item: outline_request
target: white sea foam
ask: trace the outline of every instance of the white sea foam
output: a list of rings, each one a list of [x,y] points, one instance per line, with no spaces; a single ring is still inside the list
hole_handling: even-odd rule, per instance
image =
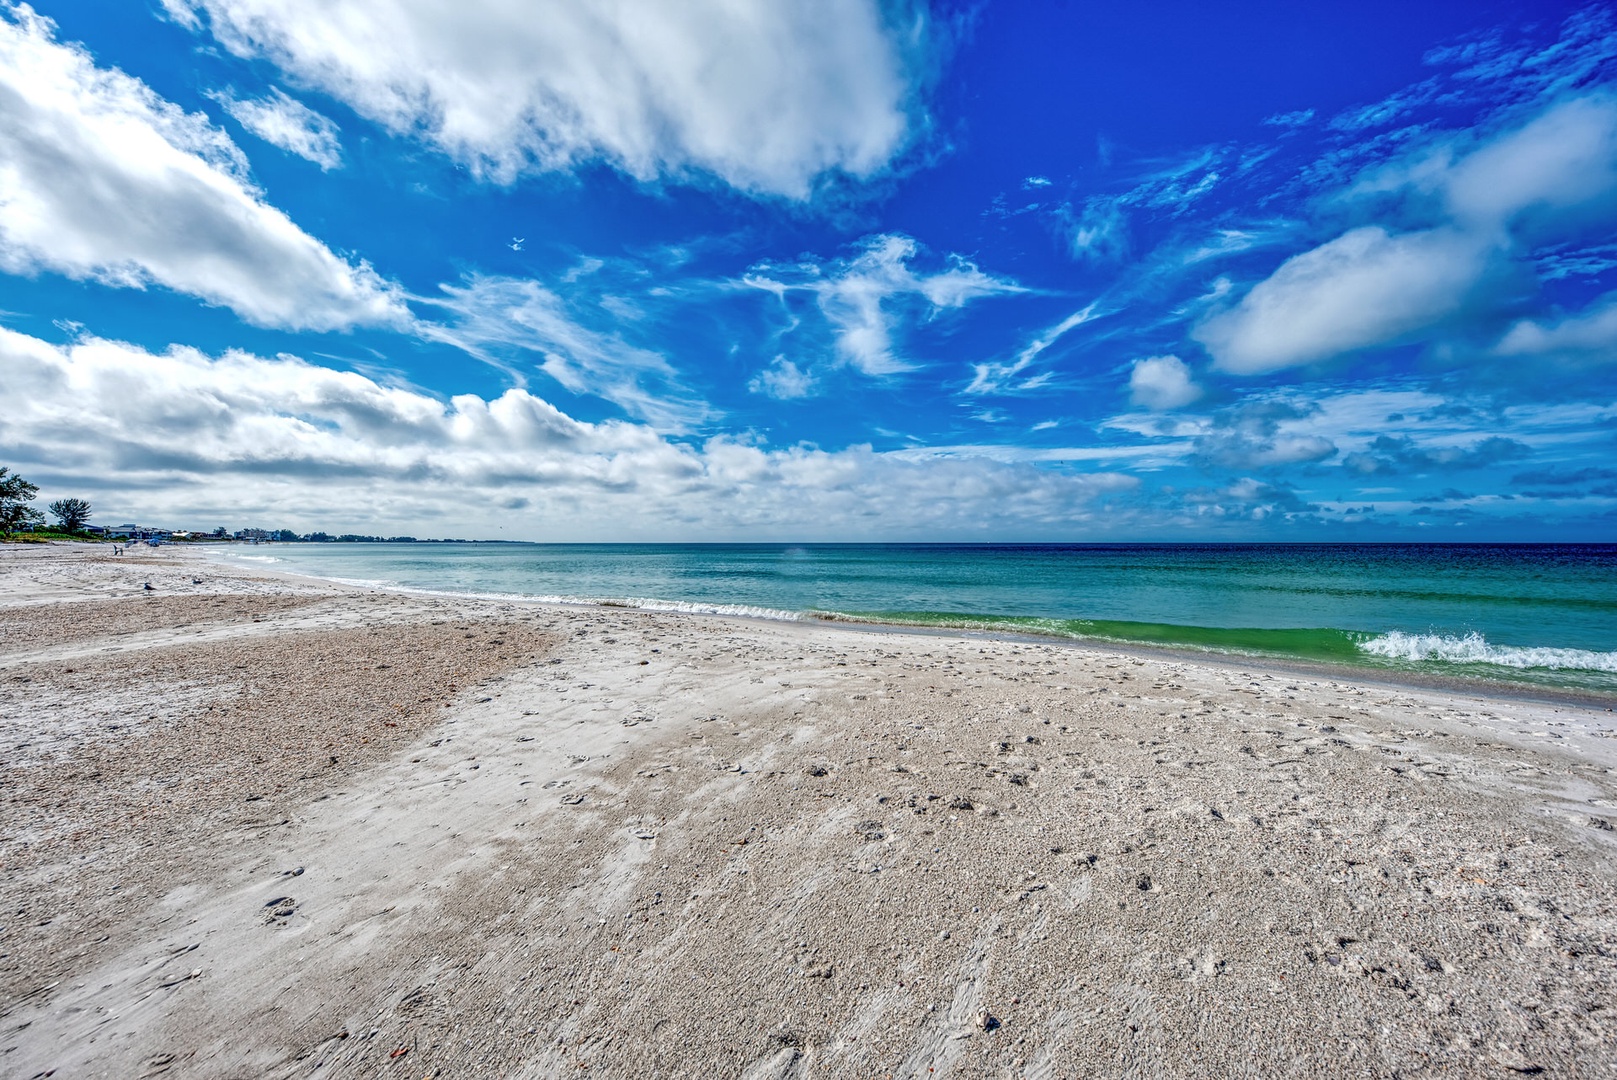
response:
[[[623,599],[602,599],[563,601],[591,603],[596,605],[628,607],[645,611],[737,616],[782,621],[799,621],[804,617],[802,612],[748,605],[663,600],[650,598],[627,598]]]
[[[436,589],[407,585],[395,580],[355,578],[305,571],[308,576],[340,585],[415,595],[563,605],[609,607],[658,612],[744,617],[776,621],[799,621],[806,617],[804,612],[750,605],[667,600],[652,598],[490,592],[466,589]],[[272,562],[288,561],[270,556],[244,555],[233,552],[217,551],[220,555],[237,560]]]
[[[1452,663],[1478,663],[1521,669],[1581,670],[1617,673],[1617,652],[1602,652],[1565,648],[1500,646],[1489,644],[1483,635],[1473,632],[1461,637],[1431,634],[1415,634],[1393,631],[1358,643],[1358,648],[1368,654],[1388,659],[1415,661],[1442,661]]]

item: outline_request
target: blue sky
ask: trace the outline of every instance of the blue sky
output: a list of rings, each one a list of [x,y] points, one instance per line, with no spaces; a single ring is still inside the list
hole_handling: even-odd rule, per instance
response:
[[[99,520],[559,540],[1614,540],[1617,517],[1617,22],[1604,7],[1550,4],[878,4],[860,0],[612,3],[392,0],[80,0],[0,7],[0,459],[56,495],[90,497]]]

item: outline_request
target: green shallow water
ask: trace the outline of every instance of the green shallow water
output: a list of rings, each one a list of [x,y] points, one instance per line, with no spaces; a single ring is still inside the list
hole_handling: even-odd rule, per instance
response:
[[[785,619],[828,618],[1101,641],[1283,658],[1454,678],[1473,678],[1617,694],[1617,545],[1007,545],[829,544],[557,545],[513,543],[331,544],[221,548],[219,557],[273,563],[314,576],[416,589]]]
[[[1205,627],[1115,620],[1061,619],[975,615],[935,612],[850,612],[846,617],[860,621],[920,627],[932,627],[1029,634],[1067,638],[1285,657],[1340,663],[1355,663],[1364,658],[1359,643],[1374,635],[1323,628],[1283,629]],[[833,620],[843,616],[827,615]]]
[[[1463,679],[1468,678],[1617,696],[1617,654],[1558,649],[1523,649],[1491,645],[1478,633],[1456,638],[1440,635],[1388,635],[1323,628],[1206,627],[1116,620],[1056,619],[935,612],[880,611],[859,613],[813,613],[822,620],[1052,637],[1073,640],[1160,647],[1232,655],[1296,660]]]

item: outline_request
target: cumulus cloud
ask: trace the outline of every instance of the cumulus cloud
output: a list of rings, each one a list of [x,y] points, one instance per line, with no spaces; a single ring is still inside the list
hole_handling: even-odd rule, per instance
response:
[[[325,172],[342,166],[338,124],[277,88],[273,88],[268,97],[241,100],[229,93],[211,94],[239,124],[263,140],[318,165]]]
[[[708,406],[680,384],[676,371],[662,353],[631,344],[615,333],[590,327],[558,294],[531,279],[476,275],[457,285],[440,285],[441,297],[426,302],[445,312],[443,322],[420,322],[415,329],[423,336],[451,344],[520,378],[525,363],[536,359],[540,369],[573,394],[598,396],[621,407],[627,414],[668,432],[684,432],[712,417]]]
[[[210,27],[214,38],[237,56],[269,58],[300,85],[318,88],[395,133],[420,137],[481,175],[505,183],[530,170],[565,170],[599,159],[641,180],[706,173],[746,192],[803,199],[830,173],[868,179],[888,166],[915,130],[917,81],[926,62],[927,24],[920,11],[900,5],[888,20],[875,0],[695,0],[674,4],[591,3],[587,0],[489,1],[448,6],[434,0],[162,0],[171,15],[192,28]]]
[[[1220,369],[1239,374],[1255,374],[1313,362],[1394,341],[1427,329],[1459,313],[1487,277],[1492,239],[1449,228],[1394,236],[1381,226],[1364,226],[1286,261],[1272,276],[1253,287],[1239,303],[1198,326],[1193,336],[1209,349]]]
[[[1177,356],[1167,355],[1146,358],[1136,361],[1132,368],[1129,382],[1132,403],[1156,411],[1176,409],[1199,399],[1203,394],[1202,388],[1195,382],[1187,365]]]
[[[1603,481],[1617,481],[1617,469],[1596,467],[1584,467],[1572,470],[1541,469],[1520,473],[1511,477],[1510,481],[1511,485],[1578,485]]]
[[[1274,518],[1289,519],[1318,512],[1322,508],[1308,502],[1289,484],[1267,482],[1244,476],[1221,488],[1193,490],[1185,493],[1184,501],[1198,518],[1262,521]]]
[[[1212,314],[1193,331],[1221,369],[1241,374],[1263,373],[1374,347],[1426,338],[1475,306],[1484,309],[1515,272],[1511,261],[1521,250],[1617,219],[1617,96],[1598,91],[1548,105],[1522,124],[1478,141],[1449,136],[1364,173],[1339,200],[1345,207],[1407,219],[1424,219],[1429,226],[1396,233],[1381,225],[1364,225],[1290,259],[1229,308]]]
[[[1523,320],[1512,326],[1494,349],[1497,354],[1508,357],[1558,357],[1579,360],[1610,361],[1617,358],[1617,293],[1607,293],[1579,313],[1556,320]]]
[[[97,68],[83,48],[55,41],[55,25],[23,4],[0,11],[0,269],[21,275],[47,271],[121,287],[143,288],[153,283],[226,307],[256,325],[328,331],[358,325],[400,324],[408,316],[399,291],[362,262],[356,265],[338,256],[268,203],[247,179],[245,158],[224,131],[162,99],[142,82],[114,69]]]
[[[1100,515],[1094,500],[1133,483],[1125,477],[1076,475],[986,459],[909,460],[860,445],[832,452],[804,446],[774,450],[718,437],[696,446],[669,441],[644,424],[622,421],[583,423],[517,387],[491,400],[468,394],[447,399],[289,357],[265,358],[234,351],[214,357],[182,347],[159,354],[96,338],[61,347],[0,327],[0,388],[9,404],[0,414],[0,438],[12,461],[52,491],[106,495],[107,511],[181,525],[215,524],[218,519],[280,527],[488,536],[576,539],[926,538],[995,535],[1011,527],[1026,535],[1065,535]]]
[[[779,400],[787,400],[807,397],[814,393],[817,387],[817,381],[811,372],[799,368],[797,364],[782,356],[777,356],[766,369],[762,370],[749,381],[748,390]]]
[[[1455,217],[1489,227],[1499,222],[1558,232],[1568,225],[1581,224],[1586,214],[1605,221],[1617,216],[1611,201],[1617,193],[1617,96],[1602,92],[1555,105],[1517,129],[1479,147],[1436,178]]]
[[[1520,441],[1500,436],[1491,436],[1465,446],[1455,445],[1432,446],[1417,444],[1411,437],[1382,435],[1374,439],[1365,450],[1347,455],[1342,462],[1346,468],[1364,475],[1437,472],[1450,472],[1490,467],[1497,464],[1530,456],[1532,449]]]
[[[1195,457],[1204,466],[1240,469],[1266,468],[1323,461],[1337,453],[1337,446],[1332,440],[1308,429],[1307,424],[1320,413],[1318,406],[1286,400],[1272,399],[1250,401],[1211,416],[1209,431],[1195,440]]]
[[[834,362],[876,377],[914,370],[915,364],[899,355],[894,340],[895,330],[906,317],[929,319],[983,297],[1024,291],[1014,282],[985,273],[972,262],[958,255],[948,256],[942,269],[930,272],[917,271],[911,264],[921,252],[918,243],[904,235],[888,234],[865,238],[855,256],[826,265],[806,263],[791,267],[761,266],[748,275],[743,282],[785,299],[790,292],[812,293],[820,311],[834,331]]]

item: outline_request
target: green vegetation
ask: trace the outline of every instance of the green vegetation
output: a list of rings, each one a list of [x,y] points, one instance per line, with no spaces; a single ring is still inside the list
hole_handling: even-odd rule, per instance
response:
[[[123,534],[100,529],[90,532],[85,528],[94,511],[89,501],[76,497],[60,498],[47,506],[57,523],[53,528],[43,528],[44,516],[31,505],[38,492],[38,487],[6,467],[0,467],[0,539],[21,542],[44,542],[52,540],[99,541],[124,539]],[[241,529],[232,534],[223,525],[208,533],[172,533],[165,529],[137,529],[131,526],[128,530],[134,540],[151,537],[160,542],[199,542],[229,540],[303,542],[418,543],[415,536],[378,536],[348,533],[336,535],[319,532],[302,535],[291,529],[266,530],[257,528]]]
[[[98,540],[102,538],[82,531],[92,513],[91,504],[80,498],[63,498],[50,503],[49,510],[59,521],[56,529],[38,528],[44,521],[43,515],[31,505],[38,492],[38,487],[6,467],[0,467],[0,539],[34,542],[53,540]]]
[[[30,505],[38,491],[38,487],[5,467],[0,467],[0,536],[8,537],[22,529],[42,521],[42,515]]]
[[[49,510],[58,520],[60,530],[67,533],[79,533],[92,515],[91,505],[85,500],[77,498],[65,498],[56,500],[49,504]]]

